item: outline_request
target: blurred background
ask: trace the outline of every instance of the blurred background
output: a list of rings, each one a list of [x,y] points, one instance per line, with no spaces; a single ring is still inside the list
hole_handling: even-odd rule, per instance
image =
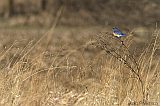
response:
[[[57,12],[62,5],[65,8],[61,16],[61,20],[59,22],[60,25],[75,26],[86,26],[90,25],[111,26],[120,26],[126,28],[134,28],[140,26],[146,27],[148,28],[155,27],[155,24],[159,25],[160,21],[160,0],[0,0],[0,26],[13,26],[22,25],[47,26],[51,26],[55,18]]]
[[[122,104],[121,106],[128,106],[129,101],[140,101],[143,96],[141,93],[142,85],[136,78],[136,72],[139,74],[144,82],[144,86],[146,90],[146,98],[152,102],[160,102],[160,71],[159,73],[160,65],[160,40],[159,36],[160,14],[160,0],[0,0],[0,106],[110,106]],[[117,39],[111,36],[112,29],[115,26],[119,27],[122,32],[128,36],[124,37],[124,44]],[[126,60],[131,68],[126,67]],[[110,54],[114,52],[115,56]]]

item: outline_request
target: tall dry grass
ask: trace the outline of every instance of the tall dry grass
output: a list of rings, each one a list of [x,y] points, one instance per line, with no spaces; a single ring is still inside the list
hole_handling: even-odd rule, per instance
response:
[[[0,77],[0,105],[5,106],[111,106],[118,105],[125,106],[137,103],[139,106],[142,102],[155,105],[159,104],[160,99],[159,88],[160,88],[159,81],[160,73],[159,56],[155,57],[156,53],[160,46],[159,39],[159,30],[155,30],[152,41],[148,43],[146,49],[137,54],[138,51],[131,51],[131,46],[135,43],[129,33],[128,36],[121,39],[114,37],[112,34],[103,32],[97,35],[97,37],[88,42],[83,38],[79,38],[72,35],[69,39],[62,40],[58,37],[52,36],[54,34],[56,23],[55,23],[51,30],[35,41],[36,40],[31,39],[25,42],[14,41],[11,45],[0,52],[0,60],[1,64]],[[57,22],[61,13],[61,9],[57,16]],[[52,43],[51,39],[56,39],[54,43]],[[25,43],[23,46],[20,44]]]
[[[14,42],[8,49],[1,52],[0,58],[1,62],[5,60],[6,64],[1,68],[0,75],[0,104],[3,106],[108,106],[119,105],[124,106],[131,105],[134,103],[140,103],[140,101],[145,101],[145,103],[159,104],[160,99],[159,90],[159,70],[160,67],[159,62],[160,60],[157,56],[155,59],[155,54],[159,46],[159,30],[156,30],[153,34],[153,39],[148,45],[144,51],[140,54],[136,54],[136,51],[130,51],[130,47],[134,43],[131,36],[121,39],[116,38],[109,33],[101,33],[97,35],[96,40],[88,42],[84,45],[76,44],[79,42],[74,42],[75,44],[80,46],[75,47],[73,44],[68,44],[64,41],[58,42],[56,44],[48,46],[48,50],[43,44],[46,44],[43,40],[37,44],[31,40],[27,42],[25,46],[20,48],[16,48],[19,42]]]
[[[139,101],[146,103],[151,100],[150,99],[152,94],[149,94],[149,93],[153,86],[152,84],[158,83],[159,79],[159,77],[158,79],[160,68],[159,70],[159,65],[160,59],[156,59],[158,60],[154,61],[155,52],[159,49],[159,30],[155,30],[155,31],[152,36],[153,36],[153,38],[146,48],[139,56],[135,56],[136,54],[136,50],[134,55],[130,50],[130,46],[135,42],[132,42],[132,36],[129,36],[123,40],[122,38],[118,38],[113,36],[113,34],[107,33],[101,33],[97,38],[97,47],[99,47],[103,50],[105,51],[106,55],[109,55],[114,58],[114,61],[113,61],[111,66],[115,66],[119,68],[116,73],[121,76],[120,78],[122,81],[121,85],[123,90],[121,92],[120,88],[118,91],[122,93],[125,88],[125,99],[129,99],[128,103],[130,103],[136,105],[133,103],[137,103],[139,105],[146,105],[148,104],[139,103]],[[116,104],[122,104],[123,101],[124,103],[124,98],[121,97],[117,100],[121,100],[122,98],[122,101],[120,101]],[[115,83],[114,86],[116,86]]]

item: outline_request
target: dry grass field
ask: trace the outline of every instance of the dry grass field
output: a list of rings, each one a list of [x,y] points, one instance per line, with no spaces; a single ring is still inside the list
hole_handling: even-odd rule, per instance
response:
[[[142,105],[143,99],[148,106],[160,105],[160,83],[159,85],[160,77],[160,59],[158,55],[158,51],[160,46],[159,34],[159,30],[156,28],[152,35],[151,35],[153,39],[144,44],[145,45],[138,49],[139,45],[134,38],[134,35],[128,33],[127,37],[123,39],[123,43],[111,35],[109,30],[101,27],[78,27],[76,28],[72,27],[70,28],[61,26],[53,29],[47,29],[35,28],[31,29],[21,28],[1,29],[0,40],[1,43],[0,48],[0,100],[0,106],[111,106],[118,105],[125,106],[137,104]]]
[[[88,25],[82,20],[78,18],[79,16],[68,19],[68,23],[73,21],[73,24],[67,25],[67,19],[63,17],[60,9],[57,13],[57,17],[52,20],[52,17],[47,12],[37,16],[32,15],[26,18],[25,16],[18,16],[6,19],[0,19],[0,106],[160,106],[160,30],[158,21],[155,25],[149,27],[142,24],[144,21],[136,26],[133,25],[139,18],[128,15],[129,18],[123,21],[121,20],[113,21],[117,18],[114,16],[110,18],[110,22],[105,25],[95,24]],[[112,31],[112,25],[118,23],[126,35],[127,36],[120,38],[113,36]],[[89,14],[84,11],[80,12],[84,15]],[[120,11],[118,11],[119,17],[123,16]],[[130,27],[127,26],[126,24],[130,24]],[[130,22],[129,19],[134,21]],[[124,23],[124,25],[120,25],[120,24]]]

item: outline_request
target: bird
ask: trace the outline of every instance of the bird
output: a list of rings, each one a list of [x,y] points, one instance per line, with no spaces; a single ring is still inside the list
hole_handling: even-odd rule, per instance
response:
[[[119,28],[115,27],[113,27],[112,32],[113,30],[113,35],[119,38],[127,35],[123,33],[122,33]]]

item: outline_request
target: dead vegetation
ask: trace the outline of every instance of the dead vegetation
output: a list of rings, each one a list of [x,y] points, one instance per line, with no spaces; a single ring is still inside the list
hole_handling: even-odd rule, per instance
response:
[[[159,60],[160,40],[159,30],[157,27],[150,37],[149,41],[143,40],[143,45],[139,43],[141,40],[138,41],[135,39],[136,35],[130,31],[126,32],[127,36],[121,39],[114,37],[108,27],[106,28],[98,26],[99,27],[77,27],[75,28],[71,27],[57,26],[59,22],[64,22],[67,15],[61,18],[62,10],[67,8],[64,5],[58,12],[53,25],[50,29],[38,27],[34,29],[33,27],[27,28],[20,27],[20,29],[12,27],[10,28],[7,26],[0,30],[0,101],[0,105],[5,106],[112,106],[116,105],[125,106],[137,104],[138,105],[159,105],[160,103],[160,59]],[[92,14],[94,17],[93,21],[98,18],[93,11],[99,12],[100,7],[87,12],[85,9],[89,9],[84,6],[83,10],[77,9],[80,14],[88,17],[88,13],[93,19]],[[90,2],[85,1],[84,5],[91,3],[89,7],[94,5],[96,1]],[[108,1],[113,10],[115,7],[111,5],[115,2]],[[119,11],[115,12],[121,16],[125,15]],[[50,19],[46,25],[52,25]],[[17,21],[13,20],[13,25],[17,24]],[[114,14],[109,10],[110,17]],[[145,34],[141,34],[143,39]],[[107,19],[113,19],[111,23],[114,19],[112,17]],[[70,10],[74,10],[71,6]],[[45,13],[43,17],[47,17]],[[34,17],[33,19],[40,20]],[[120,3],[124,5],[124,2]],[[102,4],[100,8],[103,8]],[[137,8],[141,10],[141,7]],[[73,25],[73,19],[71,19]],[[131,19],[136,17],[132,17]],[[70,2],[73,3],[77,2]],[[6,24],[10,23],[11,21]]]
[[[32,40],[27,38],[23,41],[21,38],[25,37],[26,32],[21,35],[16,35],[22,40],[15,41],[1,49],[0,62],[1,62],[0,81],[0,104],[4,106],[43,106],[103,106],[120,105],[124,106],[130,103],[145,100],[149,102],[159,103],[159,86],[160,88],[159,81],[159,58],[155,58],[155,53],[159,48],[159,31],[158,29],[154,32],[153,37],[154,39],[149,43],[145,50],[140,52],[142,54],[136,54],[136,51],[130,51],[131,45],[135,43],[130,35],[122,40],[114,37],[109,33],[107,32],[98,33],[95,39],[95,31],[92,37],[84,35],[83,30],[80,36],[74,37],[74,31],[70,34],[63,36],[64,33],[56,33],[55,28],[45,37],[41,40],[34,40],[31,35]],[[45,42],[46,37],[52,35],[54,30],[56,35],[52,36],[53,41],[49,43]],[[1,39],[7,38],[5,36]],[[46,48],[46,44],[49,46]],[[67,41],[66,37],[69,38]],[[77,30],[75,30],[76,34]]]

